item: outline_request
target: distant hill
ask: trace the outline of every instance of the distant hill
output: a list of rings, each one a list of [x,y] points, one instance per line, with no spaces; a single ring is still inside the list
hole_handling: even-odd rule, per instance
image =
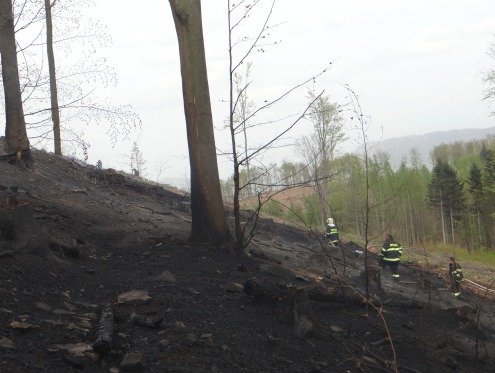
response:
[[[387,152],[390,156],[391,164],[395,167],[399,166],[402,160],[408,157],[410,149],[417,148],[423,162],[428,165],[431,165],[430,152],[438,145],[451,143],[461,141],[467,141],[477,139],[483,139],[489,136],[495,136],[495,127],[480,129],[460,129],[454,130],[433,132],[421,135],[416,135],[387,139],[372,144],[371,155],[381,151]]]

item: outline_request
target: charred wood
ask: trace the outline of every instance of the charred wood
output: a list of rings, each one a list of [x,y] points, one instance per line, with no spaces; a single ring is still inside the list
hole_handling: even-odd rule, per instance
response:
[[[101,354],[108,353],[112,348],[114,325],[114,319],[112,307],[109,303],[103,308],[99,324],[97,339],[92,346],[93,350]]]

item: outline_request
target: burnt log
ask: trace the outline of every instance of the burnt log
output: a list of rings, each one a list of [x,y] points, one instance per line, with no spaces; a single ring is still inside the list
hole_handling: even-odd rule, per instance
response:
[[[92,347],[94,351],[100,354],[106,354],[111,350],[113,341],[114,321],[114,317],[112,307],[109,303],[103,308],[99,324],[99,327],[96,341],[93,343]]]

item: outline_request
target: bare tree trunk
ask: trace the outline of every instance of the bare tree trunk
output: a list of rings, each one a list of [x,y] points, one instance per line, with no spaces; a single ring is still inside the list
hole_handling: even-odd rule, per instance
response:
[[[60,120],[60,115],[58,101],[58,96],[56,76],[55,61],[53,46],[53,35],[52,16],[51,9],[55,2],[55,0],[52,5],[49,0],[45,0],[45,7],[47,42],[47,54],[49,70],[51,105],[51,113],[53,125],[54,141],[54,147],[55,155],[62,155],[61,143]]]
[[[180,56],[183,91],[184,108],[186,120],[191,176],[191,194],[192,228],[190,236],[191,241],[207,242],[219,246],[225,246],[232,250],[233,240],[227,224],[220,186],[208,83],[203,36],[200,0],[169,0],[177,33]]]
[[[243,234],[240,219],[240,204],[239,200],[240,186],[240,179],[239,170],[240,166],[238,158],[234,124],[234,108],[233,91],[234,87],[233,80],[233,66],[232,43],[232,34],[230,10],[230,0],[227,3],[229,13],[228,16],[228,27],[229,31],[228,35],[229,39],[229,80],[230,78],[229,91],[229,125],[233,152],[234,174],[233,173],[234,190],[233,203],[234,211],[235,229],[236,249],[239,253],[243,248]]]
[[[452,246],[456,245],[455,244],[455,238],[454,223],[452,209],[451,205],[450,208],[450,218],[451,228],[452,242]]]
[[[9,0],[0,0],[0,50],[2,69],[2,74],[5,98],[6,129],[5,127],[6,152],[9,154],[15,154],[18,161],[22,157],[28,165],[32,163],[23,110],[16,47],[14,22],[12,8],[12,2]]]
[[[443,244],[446,245],[446,237],[445,224],[444,217],[443,202],[441,190],[440,191],[440,210],[441,218],[442,230],[443,240]]]

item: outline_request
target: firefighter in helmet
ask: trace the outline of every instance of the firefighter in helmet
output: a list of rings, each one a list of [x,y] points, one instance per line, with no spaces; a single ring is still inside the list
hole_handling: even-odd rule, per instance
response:
[[[451,283],[451,291],[455,298],[460,298],[461,294],[461,290],[460,283],[464,278],[461,266],[460,265],[455,259],[454,257],[450,257],[449,270],[449,275]]]
[[[334,223],[334,222],[333,218],[328,218],[326,227],[325,231],[325,235],[330,241],[334,246],[339,246],[340,244],[339,232],[337,227]]]
[[[402,254],[402,248],[400,244],[394,240],[393,236],[390,233],[385,236],[385,240],[382,246],[380,257],[380,265],[383,267],[388,266],[392,272],[392,276],[395,281],[398,281],[400,277],[398,270],[399,265]]]

